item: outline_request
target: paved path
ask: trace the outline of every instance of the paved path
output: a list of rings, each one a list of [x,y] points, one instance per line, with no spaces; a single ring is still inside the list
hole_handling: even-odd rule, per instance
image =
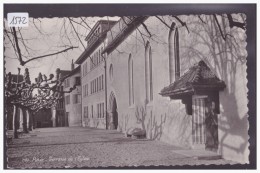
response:
[[[181,154],[182,148],[176,147],[162,142],[143,139],[136,139],[126,138],[123,134],[116,131],[96,129],[77,127],[62,127],[58,128],[45,128],[37,129],[30,133],[23,135],[18,139],[13,139],[8,145],[7,156],[8,154],[8,167],[13,168],[47,168],[96,167],[106,167],[111,166],[115,167],[132,166],[168,165],[176,165],[221,164],[227,164],[232,163],[222,159],[214,160],[200,160],[193,157],[190,157],[186,154]]]

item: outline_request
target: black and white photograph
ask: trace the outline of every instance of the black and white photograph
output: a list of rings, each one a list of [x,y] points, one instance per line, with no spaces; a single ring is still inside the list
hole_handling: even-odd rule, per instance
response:
[[[256,4],[101,4],[4,4],[3,29],[3,115],[4,169],[152,169],[190,169],[194,168],[213,169],[256,169],[256,78]]]

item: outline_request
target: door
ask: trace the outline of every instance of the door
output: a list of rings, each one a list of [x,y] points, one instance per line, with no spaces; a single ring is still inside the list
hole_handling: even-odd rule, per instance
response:
[[[192,122],[192,135],[193,147],[196,149],[201,148],[199,149],[204,149],[213,151],[217,151],[218,147],[218,127],[217,114],[213,112],[214,108],[214,102],[213,102],[206,96],[194,96],[193,99],[192,103],[193,107]]]
[[[202,97],[193,97],[193,101],[192,106],[193,106],[192,125],[192,136],[193,146],[195,149],[200,148],[205,148],[206,139],[205,132],[205,110],[205,103],[206,97],[200,96]]]
[[[117,104],[115,96],[113,92],[110,95],[109,104],[110,110],[110,114],[107,121],[108,125],[108,128],[111,129],[117,129],[118,127],[118,119]]]
[[[65,117],[65,125],[66,127],[69,126],[68,119],[69,121],[69,112],[66,112]]]
[[[209,99],[207,99],[206,102],[206,115],[205,119],[206,131],[206,142],[205,146],[207,150],[216,151],[218,150],[218,143],[219,145],[218,138],[218,117],[214,110],[215,110],[215,103]]]

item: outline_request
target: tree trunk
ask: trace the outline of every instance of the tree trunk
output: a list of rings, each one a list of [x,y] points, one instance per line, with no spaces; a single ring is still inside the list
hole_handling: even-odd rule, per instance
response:
[[[18,109],[16,105],[14,105],[13,108],[13,136],[14,138],[18,138],[17,127],[17,115]]]
[[[33,123],[31,111],[29,110],[27,110],[27,114],[28,116],[27,115],[28,119],[27,122],[28,120],[28,127],[29,131],[32,131],[32,123]]]
[[[13,130],[12,123],[13,123],[12,112],[13,107],[10,108],[10,106],[5,105],[5,121],[4,119],[5,124],[3,125],[5,125],[5,129],[9,130]]]
[[[22,109],[23,121],[23,125],[22,123],[23,127],[23,131],[24,133],[28,133],[27,122],[27,113],[25,112],[27,112],[25,108],[20,108]]]
[[[31,112],[32,118],[32,128],[35,129],[36,127],[35,116],[36,115]]]

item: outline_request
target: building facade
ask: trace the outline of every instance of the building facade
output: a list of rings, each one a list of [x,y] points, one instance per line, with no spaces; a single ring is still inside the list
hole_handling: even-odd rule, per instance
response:
[[[80,65],[81,69],[82,103],[82,125],[84,126],[100,128],[106,129],[105,104],[106,99],[105,98],[106,94],[105,85],[105,57],[101,53],[106,45],[106,34],[115,23],[114,21],[99,20],[95,25],[86,38],[87,43],[87,47],[81,56],[77,59],[75,63]]]
[[[51,117],[52,119],[51,111],[50,107],[49,109],[44,108],[40,110],[39,111],[34,113],[34,125],[32,125],[36,128],[52,127],[52,122]]]
[[[63,93],[63,98],[60,98],[58,101],[56,106],[51,108],[51,110],[52,118],[51,116],[52,122],[52,127],[61,127],[68,126],[68,120],[66,116],[65,105],[65,98]],[[71,72],[67,70],[64,70],[56,69],[60,71],[60,77],[63,78],[69,74]]]
[[[72,127],[70,126],[81,126],[82,124],[82,113],[81,115],[82,110],[81,99],[82,99],[81,90],[81,81],[80,70],[80,66],[74,69],[74,65],[72,61],[72,70],[66,77],[63,83],[64,89],[66,91],[75,86],[77,87],[69,93],[64,93],[65,107],[65,117],[66,121],[67,119],[66,126]]]
[[[83,126],[112,129],[125,132],[132,128],[140,128],[146,132],[146,138],[163,141],[175,145],[192,149],[199,149],[210,150],[219,154],[224,158],[248,164],[249,149],[248,136],[247,92],[246,63],[247,57],[245,28],[242,27],[246,17],[242,14],[233,14],[231,15],[204,15],[196,16],[192,15],[140,17],[123,17],[102,35],[103,37],[94,37],[98,27],[103,25],[99,21],[87,37],[88,47],[75,63],[81,64],[82,84],[82,120]],[[242,24],[236,27],[232,21]],[[105,59],[99,60],[100,56]]]
[[[107,45],[103,52],[107,57],[106,61],[107,87],[107,104],[108,118],[110,129],[114,128],[125,133],[129,129],[135,127],[141,128],[146,131],[146,138],[160,140],[171,144],[194,149],[198,148],[212,151],[221,154],[223,158],[244,163],[248,163],[249,150],[248,135],[247,93],[246,62],[247,57],[245,28],[232,26],[228,18],[218,15],[187,16],[183,15],[178,17],[170,16],[138,17],[122,17],[107,34]],[[232,20],[241,23],[245,23],[245,16],[241,14],[232,14]]]

